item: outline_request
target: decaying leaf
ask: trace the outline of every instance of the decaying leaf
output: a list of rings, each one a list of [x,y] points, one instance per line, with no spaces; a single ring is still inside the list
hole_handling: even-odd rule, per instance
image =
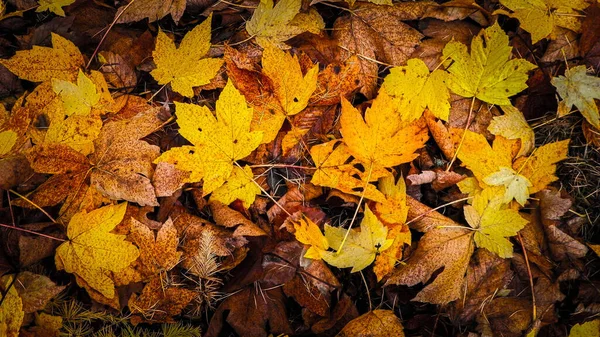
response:
[[[302,4],[302,0],[279,0],[275,6],[273,0],[261,0],[252,17],[246,24],[246,29],[248,33],[256,38],[256,41],[261,47],[274,46],[281,49],[287,49],[290,47],[284,42],[291,38],[304,32],[311,32],[317,34],[325,27],[323,20],[316,10],[312,8],[306,13],[299,13]]]
[[[489,126],[488,129],[492,134],[502,136],[507,139],[521,139],[521,145],[518,156],[524,156],[529,154],[535,146],[535,137],[533,129],[529,125],[521,112],[512,106],[503,106],[502,109],[505,115],[494,117]]]
[[[133,0],[119,8],[116,15],[117,23],[125,23],[139,21],[145,18],[149,18],[149,22],[153,22],[161,19],[170,13],[174,22],[177,23],[183,14],[186,7],[186,1],[184,0],[163,1],[159,0],[147,0],[141,1],[137,0]]]
[[[26,313],[32,313],[44,309],[50,300],[65,289],[65,286],[59,286],[47,277],[43,275],[36,274],[29,272],[21,272],[17,277],[17,281],[14,285],[22,301],[22,310]]]
[[[394,311],[377,309],[369,312],[353,320],[347,324],[337,336],[342,337],[359,336],[363,337],[370,336],[392,336],[405,337],[403,327],[399,318],[394,313]]]
[[[11,287],[14,275],[7,275],[0,278],[0,290],[2,290],[2,297],[0,297],[2,304],[0,307],[0,335],[10,337],[18,337],[20,328],[25,314],[22,308],[23,306],[22,301],[15,287]]]
[[[583,65],[566,70],[565,76],[559,76],[552,79],[552,83],[556,88],[558,93],[563,100],[559,103],[564,105],[567,111],[571,109],[574,104],[590,124],[597,128],[600,128],[600,118],[595,99],[600,99],[600,78],[587,74],[587,68]]]
[[[193,300],[196,295],[194,291],[174,286],[162,286],[160,277],[156,277],[147,283],[139,296],[133,295],[130,300],[129,305],[134,315],[131,321],[136,323],[145,322],[153,323],[160,322],[174,322],[172,316],[179,315],[184,308]]]
[[[7,60],[0,60],[0,64],[4,65],[8,69],[22,79],[34,82],[41,82],[53,79],[72,81],[76,79],[81,67],[84,63],[83,57],[77,47],[70,41],[57,34],[51,33],[53,48],[46,47],[34,46],[33,49],[25,51],[18,51],[15,56]]]
[[[144,224],[132,218],[131,221],[131,236],[133,240],[139,248],[139,259],[144,266],[143,273],[147,275],[154,275],[160,272],[169,271],[179,263],[181,258],[182,252],[176,250],[179,242],[176,228],[170,218],[164,223],[156,235]]]
[[[125,268],[138,258],[139,252],[135,246],[124,240],[124,236],[110,233],[123,218],[128,203],[122,203],[118,205],[103,207],[88,213],[84,211],[74,215],[69,223],[67,230],[68,241],[59,246],[56,251],[55,261],[57,268],[75,274],[83,279],[88,285],[108,298],[113,298],[115,294],[114,284],[107,273],[111,271],[117,272]]]
[[[496,11],[495,13],[503,14],[518,19],[522,28],[530,33],[533,43],[550,36],[552,39],[556,36],[555,31],[557,27],[563,27],[578,32],[580,31],[581,23],[578,17],[579,11],[584,9],[590,4],[583,0],[578,0],[566,2],[558,0],[501,0],[500,3],[512,11],[511,13],[501,10]]]
[[[65,13],[62,7],[68,6],[76,1],[74,0],[39,0],[39,7],[36,8],[36,12],[42,12],[47,10],[57,15],[65,17]]]
[[[156,67],[150,74],[162,85],[170,84],[173,90],[187,97],[193,97],[194,95],[192,88],[208,84],[213,77],[217,74],[223,63],[222,59],[210,58],[204,58],[210,48],[211,24],[212,16],[209,16],[206,20],[185,35],[178,48],[174,42],[160,29],[158,33],[155,50],[153,52],[153,56]]]

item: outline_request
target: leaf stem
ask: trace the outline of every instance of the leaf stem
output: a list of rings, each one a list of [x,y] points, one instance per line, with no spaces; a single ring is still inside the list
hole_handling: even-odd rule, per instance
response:
[[[66,242],[67,240],[59,238],[45,234],[29,230],[15,226],[8,225],[6,224],[0,223],[0,227],[2,227],[11,229],[36,235],[40,236],[54,240],[62,242]]]

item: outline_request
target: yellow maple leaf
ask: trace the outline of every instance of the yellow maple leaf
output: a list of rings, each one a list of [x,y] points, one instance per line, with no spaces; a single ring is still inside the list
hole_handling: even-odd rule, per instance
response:
[[[279,0],[275,6],[273,0],[261,0],[252,17],[246,24],[246,29],[248,33],[256,38],[256,42],[262,47],[265,48],[270,45],[274,45],[282,50],[291,48],[284,42],[295,36],[305,32],[309,32],[317,34],[325,27],[324,21],[315,9],[311,8],[307,13],[299,13],[302,4],[302,0]]]
[[[458,157],[462,162],[473,174],[479,183],[479,189],[462,184],[466,193],[476,193],[486,192],[489,198],[498,192],[506,203],[514,198],[523,206],[529,195],[539,192],[550,183],[558,179],[555,175],[556,163],[566,158],[569,140],[550,143],[538,148],[529,156],[514,157],[513,150],[514,141],[509,140],[497,135],[491,147],[484,136],[466,129],[463,142],[463,147],[469,150],[459,152]],[[454,137],[457,143],[462,130],[453,129]],[[504,187],[499,190],[493,187],[497,186]]]
[[[24,96],[21,96],[15,103],[10,114],[5,109],[4,105],[0,104],[0,158],[7,157],[18,153],[26,143],[28,140],[27,132],[31,121],[31,114],[29,109],[23,106]]]
[[[386,198],[375,186],[370,183],[375,181],[379,178],[390,174],[385,170],[380,170],[374,169],[370,176],[369,181],[367,181],[368,175],[363,164],[352,158],[352,154],[348,151],[348,147],[340,140],[334,140],[326,143],[313,146],[310,151],[311,156],[316,166],[316,170],[313,174],[311,182],[316,185],[334,188],[346,193],[360,196],[364,194],[364,198],[375,201],[384,202]]]
[[[513,106],[502,106],[502,110],[504,111],[504,115],[500,116],[495,116],[488,127],[488,130],[493,134],[502,136],[508,139],[521,139],[521,146],[518,155],[521,156],[529,154],[533,149],[535,145],[535,135],[532,129],[521,112]]]
[[[518,211],[503,207],[502,202],[496,201],[492,201],[486,204],[474,200],[473,205],[464,205],[464,210],[465,218],[470,226],[475,229],[474,239],[477,246],[488,250],[503,258],[509,258],[513,256],[513,246],[508,238],[516,235],[529,221],[520,216]],[[479,198],[476,195],[475,199]]]
[[[457,41],[451,41],[444,47],[443,58],[453,61],[447,70],[450,74],[446,82],[449,88],[458,95],[465,97],[475,97],[487,103],[503,105],[511,105],[509,97],[518,93],[527,87],[527,72],[537,67],[524,59],[516,59],[510,60],[512,48],[508,43],[508,37],[496,22],[494,25],[485,29],[472,39],[470,55],[467,50],[467,46]]]
[[[207,84],[217,73],[224,61],[216,58],[204,58],[210,48],[211,26],[212,16],[209,16],[205,21],[187,33],[182,40],[178,49],[174,42],[161,30],[159,30],[156,42],[156,46],[153,52],[153,57],[156,68],[150,72],[160,85],[170,84],[173,90],[187,97],[193,97],[194,93],[191,88]]]
[[[351,105],[346,99],[342,98],[341,131],[344,143],[348,146],[348,151],[361,162],[365,164],[368,172],[409,162],[418,156],[415,151],[423,147],[429,136],[424,123],[421,119],[411,123],[402,123],[394,108],[391,97],[384,90],[380,90],[378,97],[374,100],[371,107],[366,110],[364,118],[358,110]]]
[[[373,269],[376,275],[378,281],[390,273],[396,264],[402,257],[404,245],[406,244],[410,245],[412,237],[409,228],[405,223],[408,215],[408,209],[406,191],[406,186],[402,176],[395,185],[393,174],[379,179],[378,185],[380,190],[386,197],[385,203],[375,203],[375,212],[378,218],[389,228],[387,238],[394,241],[388,249],[377,256],[375,262]]]
[[[23,303],[21,298],[18,293],[17,289],[13,285],[13,275],[4,275],[0,280],[0,302],[2,303],[0,306],[0,336],[13,337],[18,337],[20,334],[20,328],[24,318]]]
[[[79,70],[76,84],[67,81],[56,79],[52,79],[52,86],[54,91],[60,98],[63,104],[65,114],[69,116],[75,114],[86,116],[90,114],[92,108],[98,104],[100,100],[100,95],[96,89],[96,85],[80,70]]]
[[[59,143],[64,144],[85,155],[91,154],[94,150],[94,146],[93,141],[99,136],[102,126],[102,120],[98,117],[94,117],[74,115],[65,119],[64,121],[51,123],[46,133],[44,140],[45,143]]]
[[[176,113],[180,130],[180,134],[194,145],[169,150],[156,159],[155,163],[166,161],[175,165],[178,169],[191,172],[188,182],[204,180],[203,191],[204,195],[211,193],[222,185],[231,175],[235,161],[245,158],[259,145],[262,139],[262,131],[250,131],[253,109],[248,107],[244,98],[229,80],[216,103],[216,117],[207,107],[190,104],[176,102]]]
[[[564,0],[500,0],[500,3],[512,11],[512,13],[502,10],[495,11],[494,14],[503,14],[518,19],[522,28],[531,34],[532,43],[536,43],[540,40],[549,36],[553,37],[557,36],[554,32],[557,26],[569,29],[576,32],[580,31],[581,25],[579,12],[589,6],[589,3],[584,0],[562,1]]]
[[[410,122],[421,117],[425,109],[428,108],[437,117],[443,120],[448,121],[450,106],[449,99],[450,95],[444,82],[448,73],[438,69],[430,73],[425,63],[419,59],[409,59],[406,66],[395,67],[390,70],[390,74],[386,76],[382,85],[386,92],[392,97],[403,120]]]
[[[306,245],[310,246],[303,257],[318,260],[322,258],[323,253],[329,249],[329,244],[327,238],[322,233],[318,226],[309,218],[303,214],[298,221],[294,222],[295,236],[298,241]]]
[[[565,76],[554,77],[551,81],[556,88],[558,93],[563,100],[559,103],[565,106],[568,111],[575,105],[590,124],[597,128],[600,128],[600,118],[598,108],[594,99],[600,99],[600,78],[587,74],[587,70],[585,65],[581,65],[566,70]]]
[[[48,10],[53,13],[60,16],[64,17],[65,13],[63,9],[61,8],[70,5],[76,1],[74,0],[39,0],[39,6],[36,10],[36,12],[40,12]]]
[[[340,268],[352,267],[351,272],[356,272],[365,268],[371,264],[379,253],[383,252],[391,247],[393,240],[387,239],[388,229],[377,218],[366,205],[363,219],[360,225],[360,229],[347,229],[325,225],[325,236],[329,244],[336,252],[327,251],[322,254],[322,259],[331,265]],[[347,239],[341,250],[338,250],[343,242],[347,234]]]
[[[572,327],[569,333],[568,337],[595,337],[600,336],[600,319],[595,319],[597,320],[589,321],[584,323],[576,324]]]
[[[117,272],[125,268],[138,258],[140,251],[132,244],[124,240],[125,236],[110,233],[123,219],[127,206],[127,202],[116,205],[105,206],[90,212],[82,211],[73,216],[67,227],[67,236],[69,240],[60,245],[56,250],[55,261],[58,270],[63,270],[75,274],[83,279],[90,287],[99,292],[104,296],[110,299],[115,296],[115,286],[109,275],[109,271]]]
[[[211,193],[211,200],[215,200],[227,205],[236,200],[241,200],[245,208],[249,208],[255,200],[256,196],[261,194],[261,190],[253,180],[254,176],[252,170],[249,166],[245,166],[242,168],[234,166],[231,175],[223,185]]]
[[[260,130],[264,132],[263,143],[268,143],[275,138],[286,118],[298,114],[306,107],[311,96],[317,87],[318,71],[318,64],[311,67],[304,76],[297,56],[288,53],[269,45],[263,52],[262,59],[263,73],[273,82],[273,98],[269,100],[259,100],[253,104],[259,106],[255,111],[253,122],[253,130]],[[286,148],[292,148],[303,135],[293,130],[287,133],[294,138],[286,140]]]
[[[72,81],[76,79],[81,66],[84,65],[83,57],[77,47],[70,41],[55,33],[51,33],[53,48],[46,47],[34,46],[31,50],[19,51],[11,58],[7,60],[0,60],[0,64],[4,65],[8,69],[22,79],[34,82],[41,82],[53,79]]]

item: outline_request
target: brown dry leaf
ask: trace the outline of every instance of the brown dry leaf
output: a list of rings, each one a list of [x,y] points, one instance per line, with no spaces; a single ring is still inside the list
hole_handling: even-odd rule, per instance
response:
[[[399,318],[394,313],[394,311],[377,309],[369,312],[353,320],[344,327],[337,336],[340,337],[387,337],[391,336],[404,337],[403,327]]]
[[[479,323],[478,330],[487,336],[493,336],[520,337],[524,335],[524,331],[529,327],[532,321],[531,314],[531,299],[507,297],[500,297],[495,299],[483,308],[482,314],[477,317],[477,322]]]
[[[281,288],[262,289],[262,292],[256,292],[254,287],[250,286],[228,297],[220,304],[210,322],[205,337],[217,337],[224,324],[224,319],[237,332],[240,337],[265,337],[270,333],[275,335],[280,334],[292,334],[292,329],[287,317],[287,312],[285,304],[285,297]],[[229,312],[225,319],[224,317],[227,311]]]
[[[161,278],[157,277],[146,284],[141,294],[138,296],[134,294],[129,301],[128,305],[132,312],[131,322],[135,325],[142,322],[156,323],[157,322],[175,322],[172,317],[180,314],[181,312],[197,295],[194,291],[174,286],[166,285],[162,284]]]
[[[134,67],[133,69],[127,61],[120,55],[109,51],[110,52],[101,52],[100,56],[104,58],[105,62],[100,69],[106,78],[106,80],[114,89],[123,89],[127,92],[133,91],[137,83],[137,76]]]
[[[131,221],[131,238],[136,245],[140,248],[140,252],[139,261],[143,264],[142,272],[147,277],[154,275],[161,272],[169,271],[179,263],[183,252],[177,251],[179,240],[176,229],[173,224],[170,218],[165,222],[155,236],[154,232],[149,229],[146,225],[132,218]]]
[[[477,249],[468,267],[464,281],[464,286],[465,292],[463,300],[455,302],[454,307],[457,311],[457,317],[460,321],[465,323],[470,322],[479,313],[482,306],[492,299],[497,292],[504,289],[513,277],[513,273],[510,268],[511,265],[509,260],[501,258],[485,249]]]
[[[600,130],[599,130],[591,125],[586,119],[582,123],[582,128],[584,136],[588,143],[593,144],[596,148],[600,149]]]
[[[235,236],[262,236],[267,234],[263,230],[247,218],[241,213],[228,207],[228,206],[216,201],[210,201],[209,204],[213,218],[218,225],[229,228],[236,227],[232,235]]]
[[[340,103],[340,96],[350,100],[350,95],[360,87],[360,75],[361,65],[359,57],[355,56],[351,56],[342,63],[330,63],[324,70],[319,73],[317,83],[317,88],[310,99],[309,103],[313,105],[333,105]]]
[[[18,237],[19,255],[19,261],[22,267],[27,267],[43,259],[53,255],[56,248],[60,245],[60,241],[37,235],[31,235],[24,233]],[[52,223],[39,223],[35,224],[23,225],[22,227],[28,230],[52,236],[57,238],[66,239],[66,236],[60,228]]]
[[[311,278],[295,275],[293,279],[285,283],[282,290],[285,292],[286,296],[293,297],[295,301],[303,307],[320,316],[324,317],[328,315],[330,303],[330,296],[322,294],[319,289],[310,283]]]
[[[156,166],[154,174],[152,178],[152,183],[155,189],[156,197],[164,197],[173,195],[178,190],[183,187],[191,173],[177,169],[175,165],[167,162],[159,162]]]
[[[177,23],[185,11],[186,5],[186,0],[173,0],[169,1],[155,0],[133,0],[126,4],[125,4],[119,8],[115,16],[118,20],[115,23],[126,23],[138,21],[148,18],[150,23],[151,22],[157,21],[170,14],[174,22]]]
[[[555,220],[559,220],[571,207],[573,205],[573,201],[568,197],[563,197],[561,191],[552,188],[541,191],[537,193],[537,197],[540,201],[540,209],[541,215],[543,219]]]
[[[553,259],[557,261],[574,260],[585,257],[589,249],[583,244],[561,230],[554,225],[544,227],[545,232],[548,239],[548,245]]]
[[[45,276],[26,271],[21,273],[17,277],[17,281],[15,285],[23,304],[23,311],[26,313],[32,313],[44,309],[50,300],[65,289],[65,286],[58,286],[49,278]]]
[[[423,38],[422,34],[401,21],[420,19],[429,6],[436,6],[431,2],[423,1],[421,2],[405,2],[397,3],[391,6],[381,6],[369,3],[361,3],[354,8],[352,14],[338,18],[334,24],[334,37],[343,50],[339,56],[343,61],[354,55],[359,56],[361,69],[359,79],[361,88],[360,92],[368,98],[375,97],[378,74],[378,60],[388,65],[401,65],[408,59]]]

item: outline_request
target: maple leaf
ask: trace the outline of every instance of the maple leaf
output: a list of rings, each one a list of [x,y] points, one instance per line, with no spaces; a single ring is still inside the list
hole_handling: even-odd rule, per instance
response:
[[[390,174],[385,170],[380,170],[374,169],[367,182],[368,175],[363,164],[353,158],[346,145],[341,140],[334,140],[326,143],[313,146],[310,150],[311,156],[316,166],[316,170],[313,174],[311,182],[316,185],[329,187],[337,189],[345,193],[356,195],[363,195],[367,199],[382,202],[386,200],[385,196],[373,185],[369,183],[377,180],[379,178]]]
[[[409,59],[406,66],[395,67],[390,70],[390,74],[385,77],[382,87],[392,98],[402,119],[409,122],[417,119],[421,117],[425,109],[429,108],[433,115],[445,121],[449,120],[448,119],[450,107],[449,99],[450,95],[444,82],[448,73],[438,69],[430,73],[425,63],[420,59]]]
[[[262,59],[262,73],[271,80],[273,87],[273,95],[267,98],[259,97],[251,97],[250,102],[255,107],[255,111],[252,126],[252,130],[260,130],[264,132],[262,143],[267,143],[275,139],[282,125],[286,119],[301,112],[307,105],[311,96],[317,87],[319,65],[312,66],[304,76],[297,56],[280,50],[272,46],[267,46],[263,52]],[[294,142],[288,148],[296,144],[303,134],[293,137]],[[295,132],[295,129],[287,133],[291,136]]]
[[[141,1],[137,0],[132,0],[127,4],[119,7],[115,16],[117,19],[116,23],[125,23],[139,21],[148,18],[150,23],[161,19],[170,13],[173,21],[177,24],[184,12],[186,7],[186,0],[180,0],[165,1],[159,0],[145,0]]]
[[[63,286],[58,286],[49,278],[43,275],[36,274],[26,271],[18,274],[17,281],[14,285],[18,292],[22,302],[22,310],[26,313],[33,313],[44,309],[48,304],[50,300],[61,292],[67,287]]]
[[[533,130],[527,122],[523,114],[519,110],[512,106],[502,106],[502,110],[504,111],[504,115],[500,116],[495,116],[488,127],[488,130],[493,134],[503,136],[504,138],[512,140],[517,139],[521,139],[521,145],[518,156],[523,156],[529,154],[533,149],[535,145],[535,135]]]
[[[550,143],[538,148],[529,156],[522,156],[514,158],[512,153],[514,142],[501,136],[496,136],[492,147],[483,135],[467,130],[463,140],[463,146],[469,149],[468,151],[460,151],[457,156],[467,168],[472,171],[480,186],[467,187],[463,182],[464,187],[472,192],[478,193],[492,186],[503,186],[502,198],[506,201],[510,201],[514,196],[522,206],[530,194],[534,194],[543,189],[552,182],[558,179],[555,175],[556,163],[566,158],[569,140]],[[460,130],[453,129],[455,140],[458,144]],[[491,189],[488,193],[495,194]]]
[[[341,48],[339,58],[345,60],[352,56],[358,56],[361,69],[359,79],[360,92],[370,99],[374,97],[377,91],[378,81],[378,65],[377,61],[396,66],[402,65],[408,60],[419,44],[424,35],[402,21],[420,20],[426,11],[432,6],[432,2],[422,1],[416,2],[399,2],[391,6],[382,6],[371,3],[359,2],[348,15],[338,17],[333,26],[333,36]]]
[[[360,230],[356,229],[346,229],[325,225],[325,236],[329,244],[337,252],[324,252],[321,257],[329,264],[339,268],[343,268],[352,267],[351,272],[357,272],[369,266],[375,259],[376,255],[388,249],[394,241],[387,239],[388,229],[377,218],[366,205],[363,219],[360,225]],[[347,239],[341,250],[339,249],[348,231]]]
[[[384,90],[380,90],[378,97],[373,101],[372,106],[366,110],[364,120],[358,110],[351,105],[347,100],[342,99],[342,112],[340,120],[342,134],[344,143],[348,146],[348,151],[356,158],[369,167],[369,171],[390,167],[409,162],[418,156],[415,151],[423,147],[428,138],[428,134],[423,120],[419,120],[409,124],[401,122],[393,106],[391,97]]]
[[[53,79],[72,81],[76,79],[81,66],[84,65],[83,57],[77,47],[70,41],[55,33],[51,33],[53,48],[34,46],[31,50],[23,51],[17,51],[16,55],[7,60],[0,60],[0,63],[20,78],[26,80],[34,82],[41,82]]]
[[[395,185],[393,175],[389,175],[379,179],[378,184],[380,190],[386,197],[385,203],[375,203],[375,213],[384,225],[389,228],[387,238],[394,241],[388,249],[377,256],[375,262],[373,269],[379,281],[391,272],[397,262],[401,260],[405,243],[410,245],[412,236],[408,227],[405,223],[408,215],[408,209],[406,191],[406,186],[402,176]]]
[[[566,70],[565,76],[560,76],[552,78],[551,82],[556,88],[558,93],[563,99],[560,104],[566,106],[566,110],[570,110],[574,104],[590,124],[596,128],[600,128],[600,118],[597,105],[594,99],[600,99],[600,78],[587,74],[586,66],[582,65]]]
[[[94,141],[100,134],[102,126],[102,120],[98,117],[93,117],[73,115],[60,122],[53,122],[48,129],[44,138],[44,143],[48,143],[63,144],[68,146],[84,155],[88,155],[94,152]]]
[[[384,310],[378,309],[369,312],[358,317],[349,322],[340,332],[337,336],[340,337],[363,336],[372,335],[375,330],[379,336],[391,336],[404,337],[403,327],[399,318],[395,314],[393,310]]]
[[[513,245],[507,238],[515,235],[529,222],[520,216],[518,211],[511,209],[504,209],[501,207],[502,203],[493,201],[486,205],[482,205],[482,203],[474,201],[473,206],[469,205],[464,205],[465,218],[471,227],[475,229],[474,239],[477,246],[488,250],[503,258],[509,258],[513,256]]]
[[[155,238],[154,233],[144,224],[131,217],[131,238],[139,248],[139,259],[144,267],[143,272],[146,276],[150,275],[154,275],[160,272],[168,271],[175,267],[180,261],[182,252],[177,251],[179,241],[177,234],[177,230],[174,226],[170,218],[162,225]]]
[[[462,284],[456,281],[462,279],[465,273],[474,248],[472,239],[473,233],[467,229],[438,227],[427,231],[419,241],[418,246],[403,266],[395,270],[385,284],[400,284],[411,286],[421,283],[428,284],[414,299],[416,301],[440,304],[450,303],[460,297],[463,291]],[[445,222],[451,227],[461,227],[450,219],[445,218]],[[443,267],[445,267],[432,282],[428,282],[432,275]]]
[[[27,133],[31,119],[30,109],[23,107],[24,96],[21,96],[14,105],[10,114],[6,111],[4,105],[0,104],[0,114],[3,118],[0,121],[0,159],[9,157],[15,155],[20,152],[20,151],[28,140]]]
[[[447,69],[450,74],[446,82],[449,88],[455,93],[464,97],[475,97],[490,104],[511,105],[509,97],[518,93],[527,87],[526,82],[528,78],[527,72],[537,67],[524,59],[516,59],[510,60],[512,48],[508,43],[508,37],[496,22],[472,39],[470,55],[467,51],[467,46],[459,42],[451,41],[444,48],[442,57],[453,61]]]
[[[79,70],[76,84],[67,81],[56,79],[52,79],[52,86],[54,91],[60,98],[63,104],[65,114],[69,116],[74,114],[83,115],[89,115],[93,107],[99,103],[100,99],[100,95],[96,89],[96,85],[80,70]]]
[[[236,200],[241,200],[245,208],[249,208],[255,200],[256,196],[261,194],[261,190],[253,180],[254,176],[252,170],[249,166],[245,166],[242,168],[234,166],[230,176],[224,184],[211,193],[211,200],[215,200],[227,205]]]
[[[553,38],[556,36],[556,27],[563,27],[576,32],[580,32],[581,23],[578,17],[580,13],[578,12],[589,6],[589,3],[583,0],[575,0],[567,2],[559,0],[500,0],[500,3],[512,11],[512,13],[502,10],[495,11],[494,14],[503,14],[518,19],[522,28],[531,34],[532,42],[534,44],[540,40],[549,36]]]
[[[63,270],[81,277],[89,286],[108,298],[113,298],[115,294],[114,284],[108,275],[109,271],[117,272],[125,268],[138,258],[139,252],[135,246],[128,242],[124,241],[125,236],[110,233],[123,219],[127,206],[127,202],[116,205],[107,206],[88,212],[83,211],[74,215],[68,225],[67,230],[68,241],[60,245],[56,250],[55,262],[58,270]]]
[[[590,321],[583,323],[579,324],[575,324],[571,329],[569,333],[569,337],[587,337],[596,336],[600,335],[600,320],[596,319],[597,320]]]
[[[14,276],[10,275],[4,275],[0,280],[0,290],[3,290],[0,294],[0,300],[2,304],[0,307],[0,335],[10,337],[18,337],[20,334],[20,328],[24,318],[25,313],[22,309],[22,301],[15,287],[11,286]]]
[[[281,49],[289,49],[290,47],[284,42],[295,36],[305,32],[310,32],[318,35],[325,26],[323,20],[316,10],[312,8],[306,13],[299,13],[302,4],[302,0],[279,0],[275,6],[273,0],[261,0],[252,17],[246,24],[246,29],[248,33],[256,38],[256,41],[261,47],[266,48],[271,45]]]
[[[194,291],[174,286],[164,286],[161,281],[161,277],[156,277],[147,283],[139,296],[133,294],[129,302],[129,306],[134,315],[131,319],[132,324],[138,324],[142,322],[174,322],[172,316],[180,315],[181,311],[198,295]]]
[[[319,228],[311,219],[302,214],[302,215],[298,221],[294,222],[295,236],[299,242],[310,246],[303,257],[317,260],[321,259],[323,253],[329,249],[328,241]]]
[[[36,10],[36,12],[42,12],[47,10],[57,15],[64,17],[65,13],[62,7],[68,6],[75,2],[75,0],[39,0],[39,6]]]
[[[216,103],[216,117],[208,108],[190,104],[176,102],[179,129],[180,134],[194,145],[169,150],[160,156],[154,163],[166,161],[175,165],[178,169],[191,172],[188,182],[204,180],[203,191],[205,196],[220,187],[231,175],[235,161],[245,158],[259,145],[262,139],[262,132],[258,131],[249,132],[253,109],[248,107],[244,98],[229,80]]]
[[[153,78],[157,80],[158,84],[164,85],[170,83],[173,90],[187,97],[193,97],[194,95],[192,88],[206,84],[215,76],[223,64],[223,60],[214,58],[204,58],[210,48],[211,24],[212,16],[209,16],[205,21],[187,33],[182,40],[178,49],[174,42],[161,30],[159,30],[156,42],[156,47],[152,54],[156,68],[150,72]]]

